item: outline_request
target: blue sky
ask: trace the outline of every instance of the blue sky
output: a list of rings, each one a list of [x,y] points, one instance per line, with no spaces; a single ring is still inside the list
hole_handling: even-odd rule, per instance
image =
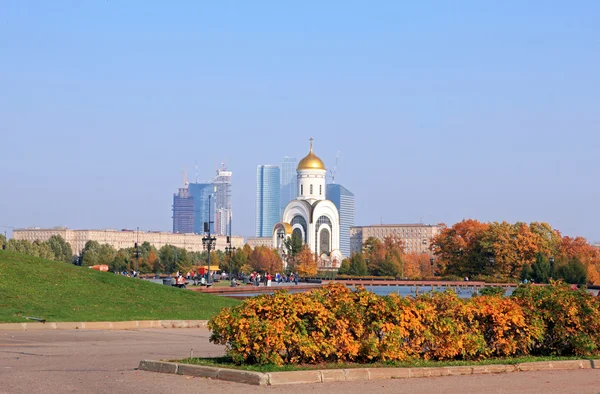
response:
[[[181,184],[184,164],[192,181],[197,160],[200,181],[210,178],[222,160],[233,172],[234,234],[254,235],[255,173],[257,164],[278,164],[285,155],[301,158],[308,150],[308,137],[315,137],[315,152],[331,167],[340,151],[336,180],[356,194],[356,224],[424,222],[450,224],[468,217],[486,221],[547,221],[567,235],[583,235],[591,241],[600,240],[598,148],[600,140],[600,3],[596,1],[387,1],[247,1],[54,1],[0,2],[0,226],[67,226],[73,228],[136,228],[170,231],[172,195]]]

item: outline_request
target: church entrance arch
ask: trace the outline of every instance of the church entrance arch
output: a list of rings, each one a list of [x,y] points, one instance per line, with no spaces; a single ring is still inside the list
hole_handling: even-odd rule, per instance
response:
[[[297,237],[302,240],[303,239],[304,239],[302,231],[299,227],[295,227],[293,231],[293,237]]]
[[[322,228],[320,231],[320,236],[319,234],[320,242],[320,250],[319,254],[323,254],[324,253],[328,255],[329,255],[330,251],[330,232],[328,228]]]
[[[294,216],[290,223],[292,226],[294,234],[295,232],[301,228],[301,238],[305,244],[306,242],[307,244],[307,238],[306,238],[308,233],[307,224],[306,220],[301,216],[297,215],[295,216]]]
[[[316,224],[315,241],[315,245],[319,245],[318,249],[320,254],[324,253],[329,254],[331,251],[331,235],[332,223],[328,216],[322,215],[317,220]]]

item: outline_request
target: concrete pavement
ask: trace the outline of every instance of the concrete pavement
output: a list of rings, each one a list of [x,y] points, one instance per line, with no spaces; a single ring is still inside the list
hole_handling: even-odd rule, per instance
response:
[[[422,379],[327,383],[303,385],[261,387],[207,379],[154,373],[135,370],[141,359],[171,359],[187,357],[193,347],[195,356],[217,356],[223,353],[223,347],[213,345],[208,342],[209,330],[202,329],[150,329],[127,331],[87,331],[72,330],[56,331],[0,332],[0,393],[140,393],[194,393],[198,392],[223,393],[258,392],[302,394],[311,393],[343,394],[358,393],[396,393],[400,392],[421,393],[441,392],[448,393],[515,393],[596,393],[600,391],[600,370],[525,372],[506,374],[440,377]]]

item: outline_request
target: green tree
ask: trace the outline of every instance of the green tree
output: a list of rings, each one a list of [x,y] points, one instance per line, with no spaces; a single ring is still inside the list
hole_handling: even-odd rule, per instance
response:
[[[284,244],[288,257],[294,258],[296,256],[302,251],[303,243],[301,236],[296,233],[292,233],[292,236],[285,239]]]
[[[72,263],[73,259],[73,255],[71,246],[59,235],[52,235],[47,242],[54,255],[56,260],[68,263]]]
[[[113,262],[115,258],[117,253],[115,249],[111,246],[107,244],[102,244],[99,249],[98,256],[98,264],[110,266]]]
[[[117,273],[117,272],[130,271],[131,254],[129,249],[122,249],[117,252],[115,259],[109,266],[110,271]]]
[[[348,271],[350,275],[363,276],[367,275],[367,265],[364,257],[362,253],[355,253],[351,256]]]
[[[186,271],[190,269],[192,260],[190,254],[185,249],[176,247],[171,245],[164,245],[159,251],[159,255],[160,263],[164,268],[165,272],[170,274],[176,271]]]
[[[587,284],[588,274],[586,266],[576,257],[573,258],[569,259],[567,263],[559,265],[556,271],[556,274],[559,279],[562,279],[566,282],[572,284]]]
[[[86,266],[91,266],[99,264],[99,260],[100,244],[96,241],[87,241],[81,254],[81,265]]]
[[[541,253],[536,254],[536,260],[532,267],[532,277],[536,283],[549,283],[550,278],[552,274],[551,271],[551,266],[549,260]]]
[[[350,275],[350,259],[348,258],[344,258],[346,259],[343,259],[339,269],[338,270],[337,274],[342,275]]]
[[[232,274],[237,275],[241,270],[244,265],[248,264],[248,260],[249,256],[253,249],[247,244],[245,244],[244,247],[237,250],[232,254],[231,259],[231,268]],[[229,270],[229,267],[226,269]]]
[[[4,249],[3,248],[7,243],[7,239],[5,235],[4,234],[0,234],[0,249]]]
[[[57,259],[48,243],[39,240],[35,240],[32,245],[32,250],[30,254],[34,256],[46,259],[55,260]]]
[[[523,281],[529,281],[533,278],[534,274],[532,267],[528,264],[524,264],[520,276],[520,280]]]
[[[28,241],[24,240],[16,240],[13,238],[14,239],[10,239],[7,243],[7,250],[23,254],[30,255],[34,255],[33,252],[34,247],[32,243]]]
[[[170,274],[176,271],[176,265],[174,247],[170,245],[165,245],[159,249],[159,257],[161,265],[164,267],[165,272]]]

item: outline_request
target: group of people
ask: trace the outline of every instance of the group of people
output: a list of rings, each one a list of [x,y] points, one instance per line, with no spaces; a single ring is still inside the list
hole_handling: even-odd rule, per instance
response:
[[[123,270],[121,273],[121,275],[129,277],[134,277],[134,278],[138,277],[139,273],[138,271],[134,270],[133,270],[130,272],[126,271],[128,270]]]
[[[277,273],[273,275],[267,271],[263,276],[258,272],[254,271],[249,277],[249,281],[256,286],[260,286],[260,283],[264,283],[265,286],[271,286],[274,280],[277,284],[286,283],[292,283],[298,284],[299,277],[297,273],[291,273],[288,275]]]

